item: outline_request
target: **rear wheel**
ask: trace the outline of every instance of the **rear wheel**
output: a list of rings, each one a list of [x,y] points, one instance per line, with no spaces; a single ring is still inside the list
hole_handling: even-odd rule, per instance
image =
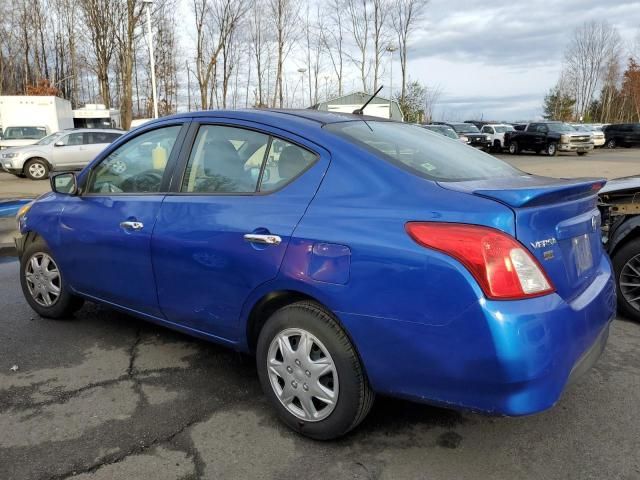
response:
[[[618,305],[619,310],[626,316],[631,319],[640,322],[640,238],[635,238],[622,246],[613,256],[612,260],[616,282]]]
[[[550,143],[547,145],[546,152],[548,156],[556,156],[557,154],[557,144],[555,143]]]
[[[69,316],[82,306],[84,300],[73,295],[65,282],[61,271],[52,253],[43,239],[39,238],[26,246],[21,259],[20,277],[22,290],[26,300],[34,311],[43,317],[58,319]]]
[[[39,158],[35,158],[26,162],[24,166],[24,173],[29,179],[34,180],[43,180],[49,177],[49,166],[47,162],[43,159]]]
[[[321,440],[333,439],[345,434],[359,424],[368,413],[373,403],[374,395],[370,387],[358,355],[345,332],[329,312],[313,302],[298,302],[280,309],[269,318],[260,333],[257,345],[257,368],[262,388],[285,424],[302,435]]]
[[[509,146],[509,153],[514,155],[520,153],[520,151],[518,143],[516,141],[512,141]]]

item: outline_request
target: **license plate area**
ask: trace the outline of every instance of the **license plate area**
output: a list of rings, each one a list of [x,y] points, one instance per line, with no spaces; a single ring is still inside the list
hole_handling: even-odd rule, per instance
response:
[[[574,254],[576,269],[578,277],[582,276],[583,274],[591,269],[593,265],[593,258],[591,250],[590,238],[588,234],[584,234],[571,239],[572,247]]]

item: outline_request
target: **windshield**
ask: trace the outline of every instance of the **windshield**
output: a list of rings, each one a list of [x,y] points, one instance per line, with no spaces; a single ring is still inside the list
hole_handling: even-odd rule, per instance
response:
[[[452,124],[451,127],[458,133],[478,133],[480,132],[478,128],[474,125],[472,124]]]
[[[46,129],[43,127],[7,127],[4,133],[4,140],[37,140],[43,138],[46,134]]]
[[[438,125],[428,125],[423,127],[426,128],[426,129],[446,136],[450,138],[458,139],[459,138],[455,131],[450,127],[446,126]]]
[[[404,168],[422,177],[437,181],[451,181],[478,180],[499,177],[520,176],[521,172],[500,160],[461,143],[429,131],[419,126],[393,122],[361,121],[328,124],[324,128],[339,135],[352,143],[363,147],[380,157]]]
[[[495,129],[497,133],[504,133],[508,131],[514,131],[514,128],[511,126],[503,125],[505,126],[495,126]]]
[[[36,145],[47,145],[52,143],[57,139],[61,137],[64,133],[65,132],[58,132],[51,134],[41,139],[40,141],[36,142]]]
[[[560,133],[565,132],[574,132],[576,129],[569,124],[565,123],[549,123],[547,124],[549,132],[556,132]]]

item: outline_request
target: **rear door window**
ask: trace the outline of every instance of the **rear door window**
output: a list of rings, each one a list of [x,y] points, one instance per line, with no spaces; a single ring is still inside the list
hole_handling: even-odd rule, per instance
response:
[[[200,127],[183,177],[181,191],[188,193],[206,193],[213,194],[270,192],[280,189],[304,172],[317,158],[315,154],[288,141],[263,133],[243,128],[219,125],[205,125]]]
[[[475,180],[523,175],[523,173],[501,160],[443,136],[434,133],[415,125],[384,121],[352,121],[325,125],[324,128],[394,164],[424,178],[439,181],[454,181]]]

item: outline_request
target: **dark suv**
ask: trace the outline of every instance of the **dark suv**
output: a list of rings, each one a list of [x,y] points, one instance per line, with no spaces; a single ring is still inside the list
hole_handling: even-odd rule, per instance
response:
[[[615,124],[609,125],[604,128],[605,138],[605,146],[608,148],[615,148],[621,146],[625,147],[640,146],[640,123],[626,123],[622,124]]]

